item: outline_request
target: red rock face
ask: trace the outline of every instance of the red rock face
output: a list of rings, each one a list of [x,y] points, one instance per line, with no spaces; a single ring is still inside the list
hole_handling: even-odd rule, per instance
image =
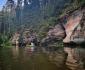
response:
[[[11,40],[12,44],[16,44],[16,43],[19,39],[20,34],[17,32],[13,35],[12,42]]]
[[[51,37],[58,39],[59,40],[63,40],[64,43],[70,43],[71,41],[75,41],[73,39],[73,35],[78,36],[78,32],[79,34],[83,34],[79,31],[82,29],[81,26],[81,21],[83,17],[83,13],[80,9],[80,11],[78,10],[74,12],[70,15],[72,16],[69,16],[67,22],[63,27],[59,24],[56,25],[53,29],[49,30],[48,34],[47,32],[49,38],[50,37],[53,38]],[[83,30],[83,32],[84,32],[84,31]],[[83,41],[83,40],[82,39],[82,41]],[[77,41],[76,40],[76,42],[77,42]]]
[[[58,24],[58,25],[55,26],[54,29],[49,30],[48,35],[49,36],[53,36],[58,39],[59,39],[59,40],[64,38],[65,36],[65,31],[62,27],[62,26]]]
[[[76,27],[78,27],[78,26],[80,23],[82,16],[82,12],[81,12],[77,11],[79,12],[74,12],[74,14],[70,17],[69,18],[69,19],[66,24],[65,27],[66,36],[64,40],[62,41],[65,43],[69,43],[71,41],[70,38]],[[76,16],[76,14],[77,14],[77,15]]]

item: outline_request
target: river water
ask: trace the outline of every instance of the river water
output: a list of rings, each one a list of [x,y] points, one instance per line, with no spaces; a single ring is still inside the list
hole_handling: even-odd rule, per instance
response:
[[[49,56],[45,53],[42,53],[44,52],[37,50],[39,51],[35,51],[28,49],[30,48],[17,48],[19,47],[15,48],[17,47],[13,47],[11,48],[0,48],[0,70],[68,70],[63,66],[65,65],[61,65],[60,66],[59,68],[57,65],[60,65],[58,63],[56,62],[56,63],[55,63],[49,60]],[[56,64],[57,63],[57,64],[56,66]]]

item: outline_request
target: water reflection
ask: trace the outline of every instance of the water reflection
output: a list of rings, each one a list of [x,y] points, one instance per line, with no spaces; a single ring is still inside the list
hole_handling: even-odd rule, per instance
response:
[[[19,47],[17,46],[13,47],[12,48],[12,53],[14,58],[17,58],[19,55]]]
[[[50,62],[49,57],[50,54],[48,55],[40,51],[41,52],[39,52],[40,48],[39,46],[36,50],[36,47],[21,47],[23,48],[16,46],[17,47],[12,46],[14,47],[7,49],[8,48],[3,48],[2,51],[2,53],[0,53],[1,54],[0,58],[1,56],[0,60],[1,58],[0,62],[0,66],[1,70],[65,70],[65,66],[64,69],[61,64],[63,63],[59,63],[63,60],[61,60],[63,56],[61,58],[61,55],[58,55],[59,57],[56,56],[55,60],[56,59],[58,59],[57,63],[56,61],[57,64],[57,65],[55,63],[54,65],[54,61]],[[51,54],[51,55],[55,57],[55,56],[56,55]],[[57,66],[58,65],[59,65],[62,67]],[[38,51],[39,53],[37,53]]]
[[[83,48],[79,46],[78,46],[75,48],[64,47],[64,51],[67,53],[68,53],[67,59],[66,62],[67,67],[71,69],[72,70],[85,70],[84,66],[85,68],[85,55],[84,57],[85,53],[85,48]]]

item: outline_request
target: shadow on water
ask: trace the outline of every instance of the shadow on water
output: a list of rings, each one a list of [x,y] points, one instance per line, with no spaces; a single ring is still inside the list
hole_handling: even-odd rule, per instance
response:
[[[66,69],[65,69],[64,65],[60,67],[62,68],[59,67],[55,64],[49,61],[48,55],[44,53],[35,51],[35,53],[32,49],[32,51],[28,48],[27,47],[23,48],[14,47],[10,48],[0,48],[0,70],[68,70]]]

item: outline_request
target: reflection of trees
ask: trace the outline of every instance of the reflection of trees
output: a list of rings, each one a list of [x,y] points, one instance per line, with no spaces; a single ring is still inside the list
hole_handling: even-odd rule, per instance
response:
[[[12,48],[13,56],[15,58],[17,58],[19,55],[19,47],[17,46]]]

